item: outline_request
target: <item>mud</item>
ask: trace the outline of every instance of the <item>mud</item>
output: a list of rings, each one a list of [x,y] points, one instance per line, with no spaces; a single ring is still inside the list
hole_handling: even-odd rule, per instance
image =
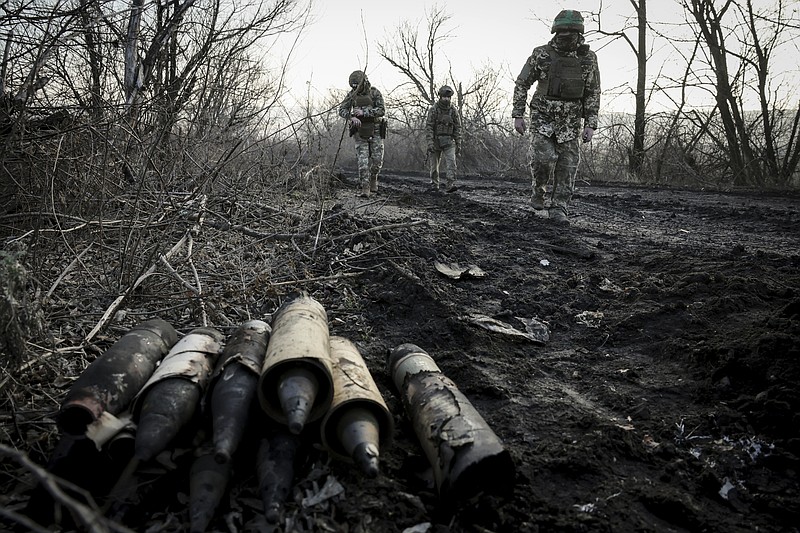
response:
[[[237,476],[212,528],[216,531],[465,532],[793,532],[800,523],[800,231],[800,197],[787,193],[694,191],[580,183],[565,226],[530,208],[527,182],[466,176],[455,193],[427,193],[425,176],[389,172],[382,177],[381,192],[369,199],[355,198],[352,174],[345,174],[335,188],[328,212],[339,215],[322,232],[335,236],[314,260],[325,264],[310,274],[357,273],[304,287],[328,310],[331,333],[355,341],[396,420],[393,443],[381,451],[381,475],[369,480],[345,462],[329,459],[318,443],[305,448],[296,472],[297,484],[278,528],[263,521],[249,446],[239,452]],[[385,366],[388,351],[405,342],[423,347],[489,424],[513,458],[516,474],[507,494],[480,493],[462,502],[443,503],[432,484],[429,466]],[[159,479],[157,495],[140,519],[122,518],[137,531],[156,525],[166,532],[186,528],[185,474],[179,469]],[[546,336],[535,339],[478,326],[472,319],[480,314],[525,333],[527,323],[546,327]],[[454,268],[475,266],[481,274],[452,279],[435,268],[436,261]],[[318,494],[326,482],[339,492],[319,505],[303,506],[302,499]],[[265,313],[275,309],[275,293],[260,296]]]
[[[366,352],[377,355],[398,342],[414,342],[425,347],[486,418],[511,452],[518,468],[513,498],[471,502],[442,522],[455,531],[798,531],[800,503],[798,491],[800,342],[800,222],[797,197],[749,192],[715,192],[580,185],[572,205],[569,226],[560,225],[527,207],[528,184],[467,177],[455,194],[424,194],[424,178],[388,176],[390,205],[409,206],[395,216],[428,219],[393,247],[392,267],[371,272],[353,289],[363,297],[371,330]],[[485,314],[524,331],[523,319],[537,318],[549,327],[550,339],[544,345],[477,328],[461,318],[471,313]],[[419,454],[402,421],[397,447],[390,454],[388,476],[401,480],[406,491],[417,493],[404,460]],[[432,268],[433,261],[478,265],[486,277],[451,280]],[[395,518],[375,530],[398,531],[422,518],[396,511],[397,497],[384,503]],[[383,211],[381,203],[355,211],[374,216]]]

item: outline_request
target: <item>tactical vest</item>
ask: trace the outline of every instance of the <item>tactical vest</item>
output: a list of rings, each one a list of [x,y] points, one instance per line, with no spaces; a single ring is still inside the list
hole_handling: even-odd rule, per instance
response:
[[[551,47],[547,47],[551,60],[547,79],[538,82],[535,94],[549,99],[566,100],[573,100],[582,98],[584,93],[584,83],[581,58],[577,57],[563,56]]]
[[[446,136],[453,137],[455,126],[452,115],[453,111],[452,107],[446,110],[443,109],[436,104],[435,135],[438,136]]]
[[[359,138],[368,139],[374,135],[375,127],[375,117],[360,117],[361,125],[358,129]],[[354,96],[353,101],[354,107],[367,107],[372,106],[373,102],[371,95],[368,93],[366,94],[359,94]]]

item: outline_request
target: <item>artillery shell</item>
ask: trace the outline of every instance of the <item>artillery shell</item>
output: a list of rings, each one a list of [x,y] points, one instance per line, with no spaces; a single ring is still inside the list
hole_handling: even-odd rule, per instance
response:
[[[138,424],[135,448],[135,457],[141,461],[147,461],[165,449],[178,434],[193,418],[210,375],[210,371],[221,350],[222,333],[210,328],[197,328],[180,340],[169,352],[159,367],[134,401],[133,408],[133,415]]]
[[[190,473],[190,533],[204,533],[213,519],[224,496],[231,476],[231,467],[230,463],[221,464],[217,461],[213,450],[209,449],[208,453],[203,453],[194,459]]]
[[[257,456],[257,470],[259,481],[259,488],[264,508],[265,517],[269,523],[276,524],[280,518],[284,504],[292,490],[294,480],[295,462],[300,442],[298,437],[285,431],[281,431],[261,440]]]
[[[179,432],[185,426],[193,419],[200,400],[201,390],[195,383],[181,378],[168,378],[160,381],[151,386],[142,404],[138,422],[135,445],[135,457],[142,461],[150,460],[162,451],[166,449]]]
[[[281,424],[289,425],[292,432],[299,433],[306,423],[319,419],[327,412],[332,400],[332,379],[327,315],[321,304],[307,295],[303,294],[294,299],[286,301],[276,312],[273,318],[272,331],[260,376],[258,392],[260,404],[269,417]]]
[[[385,447],[391,440],[394,430],[393,419],[364,360],[355,345],[345,337],[331,336],[330,341],[330,352],[333,363],[333,375],[334,393],[331,407],[321,423],[321,440],[335,458],[354,462],[367,477],[375,477],[379,472],[379,463],[380,447]]]
[[[215,459],[221,463],[227,462],[237,449],[248,422],[251,406],[256,395],[258,382],[271,330],[269,325],[259,320],[252,320],[242,324],[234,333],[225,348],[209,385],[210,406],[212,419],[214,445],[216,450]]]
[[[480,492],[495,493],[505,493],[512,487],[515,473],[515,468],[510,455],[504,448],[501,441],[455,384],[442,373],[431,356],[415,344],[403,344],[393,349],[389,355],[388,366],[394,382],[401,396],[405,411],[412,421],[415,432],[432,467],[438,491],[443,500],[456,500],[467,498]]]
[[[116,415],[127,409],[134,397],[152,375],[157,364],[177,341],[177,333],[170,324],[160,319],[153,319],[141,323],[135,326],[86,368],[72,385],[63,402],[57,417],[58,426],[65,434],[82,435],[86,430],[87,426],[99,418],[103,411]]]
[[[314,405],[319,384],[314,373],[308,369],[298,366],[286,370],[281,376],[278,387],[278,395],[280,404],[287,421],[288,429],[294,434],[299,434],[302,430]]]
[[[375,478],[379,472],[379,424],[372,412],[362,407],[354,407],[345,411],[339,420],[336,429],[337,436],[342,448],[368,478]]]

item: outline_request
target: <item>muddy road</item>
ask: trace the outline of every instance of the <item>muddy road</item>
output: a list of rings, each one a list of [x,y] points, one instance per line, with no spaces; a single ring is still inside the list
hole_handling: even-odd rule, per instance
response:
[[[301,288],[326,306],[331,332],[356,342],[396,420],[392,444],[381,452],[381,476],[367,480],[346,463],[330,460],[317,443],[310,442],[297,469],[297,481],[279,528],[264,523],[248,445],[239,454],[235,479],[212,526],[214,531],[470,532],[792,532],[800,520],[800,195],[745,192],[716,192],[579,184],[567,227],[530,208],[528,182],[465,176],[455,193],[430,193],[424,175],[388,173],[382,177],[380,193],[368,199],[354,197],[353,174],[345,174],[332,190],[313,250],[302,244],[306,265],[296,254],[290,265],[317,282],[250,285],[257,309],[267,318],[290,289]],[[429,467],[386,368],[387,352],[405,342],[424,348],[479,412],[510,453],[517,471],[507,494],[480,494],[453,506],[442,505],[431,482]],[[146,507],[124,519],[135,530],[187,531],[185,475],[179,467],[162,479]],[[316,506],[304,507],[301,499],[317,493],[332,479],[341,490]],[[185,313],[171,320],[181,333],[195,325]],[[535,324],[548,335],[534,339],[523,336],[527,324]],[[242,319],[220,303],[216,313],[228,313],[227,325]],[[451,275],[471,267],[480,275]],[[240,222],[257,229],[256,218]]]
[[[410,230],[390,268],[366,275],[354,290],[365,300],[365,317],[371,329],[365,352],[378,355],[395,344],[410,341],[426,348],[481,412],[512,453],[518,470],[513,498],[470,505],[453,517],[452,531],[796,531],[800,512],[797,473],[800,462],[800,392],[800,221],[798,197],[579,185],[568,228],[527,207],[528,184],[467,177],[453,194],[423,194],[424,178],[387,176],[390,218],[424,217],[430,224]],[[549,326],[550,340],[543,345],[475,327],[463,317],[484,314],[524,331],[523,319],[536,319]],[[435,261],[479,266],[486,277],[451,280],[431,266]],[[362,217],[379,216],[385,207],[381,202],[354,210]],[[396,453],[411,457],[416,448],[400,439]],[[389,461],[402,480],[405,469]]]

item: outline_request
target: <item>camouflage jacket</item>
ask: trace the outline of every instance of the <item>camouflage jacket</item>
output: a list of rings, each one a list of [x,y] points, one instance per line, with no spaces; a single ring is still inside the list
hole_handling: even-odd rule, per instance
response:
[[[584,85],[582,98],[572,100],[552,99],[544,95],[542,91],[536,91],[530,101],[530,110],[531,130],[546,136],[554,135],[557,142],[562,143],[574,139],[580,134],[582,118],[586,127],[597,128],[601,89],[599,70],[595,53],[589,50],[581,54],[577,52],[561,52],[555,49],[552,41],[547,45],[536,47],[526,62],[515,82],[513,100],[512,117],[524,117],[527,94],[534,82],[546,82],[553,59],[552,54],[560,54],[565,57],[579,58]]]
[[[453,141],[457,146],[461,141],[461,122],[457,107],[451,104],[445,108],[437,102],[429,108],[426,119],[425,128],[426,141],[428,148],[444,147],[453,144]]]
[[[362,107],[364,114],[362,121],[366,118],[378,122],[377,120],[385,115],[384,99],[380,91],[373,86],[369,86],[367,90],[372,101],[371,105]],[[345,98],[339,105],[338,112],[339,116],[343,118],[348,119],[353,116],[352,111],[356,105],[355,99],[357,95],[354,91],[350,91]]]

